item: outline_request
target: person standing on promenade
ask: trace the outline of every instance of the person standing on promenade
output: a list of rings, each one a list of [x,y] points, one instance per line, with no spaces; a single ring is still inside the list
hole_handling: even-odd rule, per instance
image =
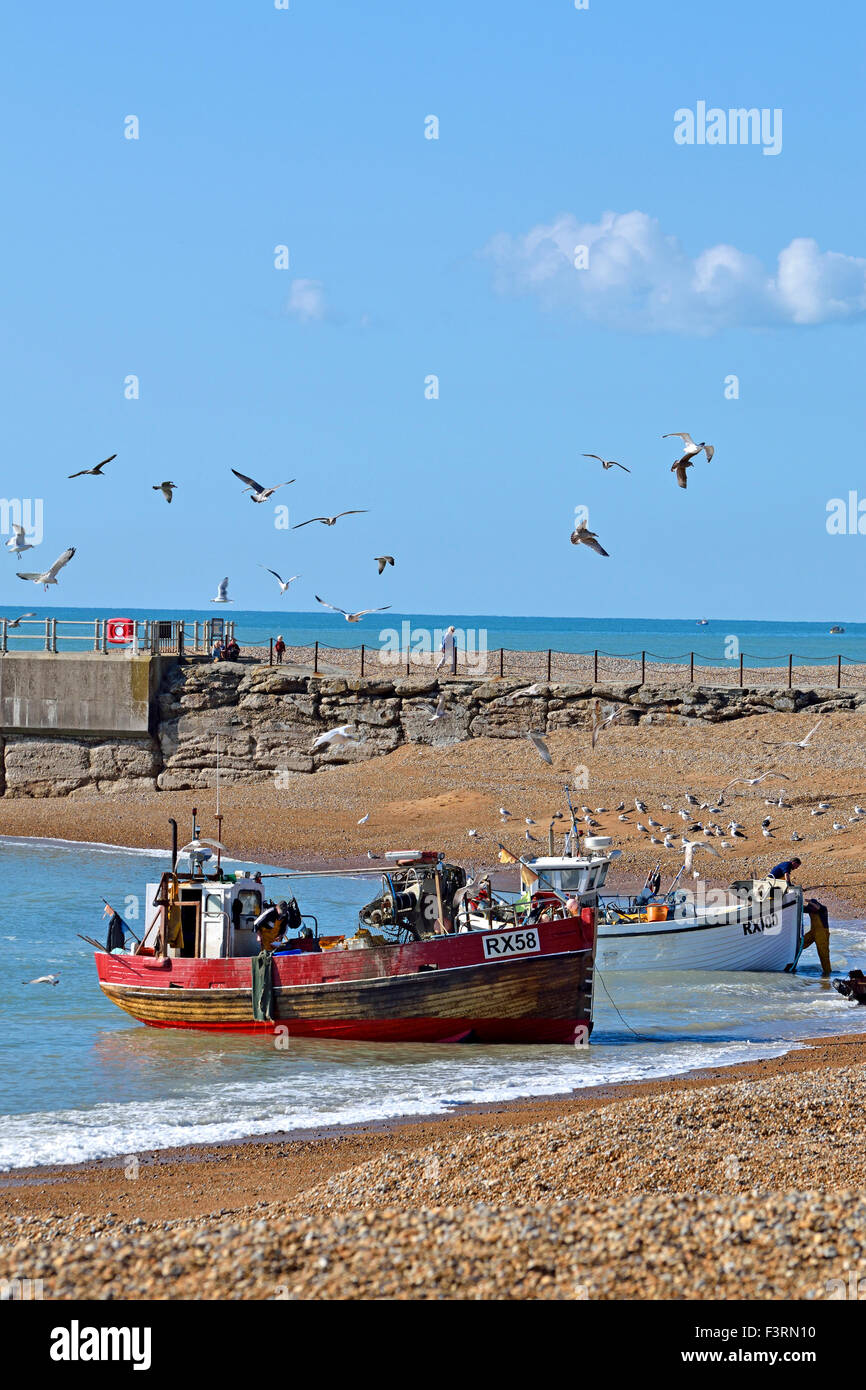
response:
[[[282,635],[278,635],[274,648],[275,653],[278,665],[282,664],[284,654],[286,650],[286,645],[283,639]]]
[[[437,674],[450,658],[451,674],[456,676],[457,666],[457,654],[455,632],[455,627],[451,624],[444,634],[441,645],[441,656],[436,668]]]

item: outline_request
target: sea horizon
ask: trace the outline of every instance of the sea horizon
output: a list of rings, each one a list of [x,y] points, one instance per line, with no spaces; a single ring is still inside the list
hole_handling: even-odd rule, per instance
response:
[[[236,609],[231,605],[210,609],[129,608],[34,606],[28,610],[37,616],[27,625],[28,639],[17,638],[9,650],[39,650],[44,643],[36,623],[52,617],[65,624],[112,618],[183,620],[189,624],[221,618],[233,621],[240,647],[264,647],[280,633],[289,647],[303,647],[318,642],[321,648],[350,649],[393,644],[395,632],[404,646],[425,636],[434,648],[450,623],[456,627],[459,647],[488,650],[594,652],[615,657],[639,658],[644,651],[648,661],[684,661],[694,651],[696,662],[736,666],[742,651],[745,665],[786,663],[790,654],[796,664],[832,662],[840,655],[847,661],[866,661],[866,624],[835,619],[824,622],[757,619],[684,617],[674,618],[572,616],[402,612],[395,610],[369,615],[356,624],[348,624],[342,617],[322,612]],[[0,604],[0,617],[17,617],[24,608]],[[88,650],[86,635],[80,642],[65,644],[67,649]],[[844,632],[831,635],[829,628],[842,625]]]

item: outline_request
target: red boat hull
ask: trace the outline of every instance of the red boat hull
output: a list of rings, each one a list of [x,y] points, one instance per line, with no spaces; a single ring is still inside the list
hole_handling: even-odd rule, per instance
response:
[[[148,1026],[378,1042],[438,1042],[472,1040],[487,1043],[571,1043],[587,1040],[591,1028],[594,927],[576,918],[544,924],[525,932],[477,932],[399,945],[274,958],[272,1018],[264,1021],[253,1018],[251,958],[214,959],[168,958],[99,954],[96,958],[100,985],[108,999]]]

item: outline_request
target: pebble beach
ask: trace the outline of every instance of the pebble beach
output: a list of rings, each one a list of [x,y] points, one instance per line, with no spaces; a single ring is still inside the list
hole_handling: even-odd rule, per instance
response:
[[[866,1075],[866,1036],[827,1040],[780,1059],[699,1077],[595,1095],[332,1136],[234,1146],[198,1154],[154,1154],[133,1178],[116,1164],[27,1175],[0,1185],[0,1278],[41,1280],[45,1298],[464,1299],[705,1299],[822,1300],[840,1297],[851,1276],[866,1275],[866,1210],[860,1100]]]

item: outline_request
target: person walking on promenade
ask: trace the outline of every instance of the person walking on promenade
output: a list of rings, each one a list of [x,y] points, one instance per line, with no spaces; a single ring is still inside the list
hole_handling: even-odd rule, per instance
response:
[[[454,625],[450,625],[444,634],[441,645],[441,656],[436,668],[436,674],[450,659],[451,674],[456,676],[457,666],[457,652]]]

